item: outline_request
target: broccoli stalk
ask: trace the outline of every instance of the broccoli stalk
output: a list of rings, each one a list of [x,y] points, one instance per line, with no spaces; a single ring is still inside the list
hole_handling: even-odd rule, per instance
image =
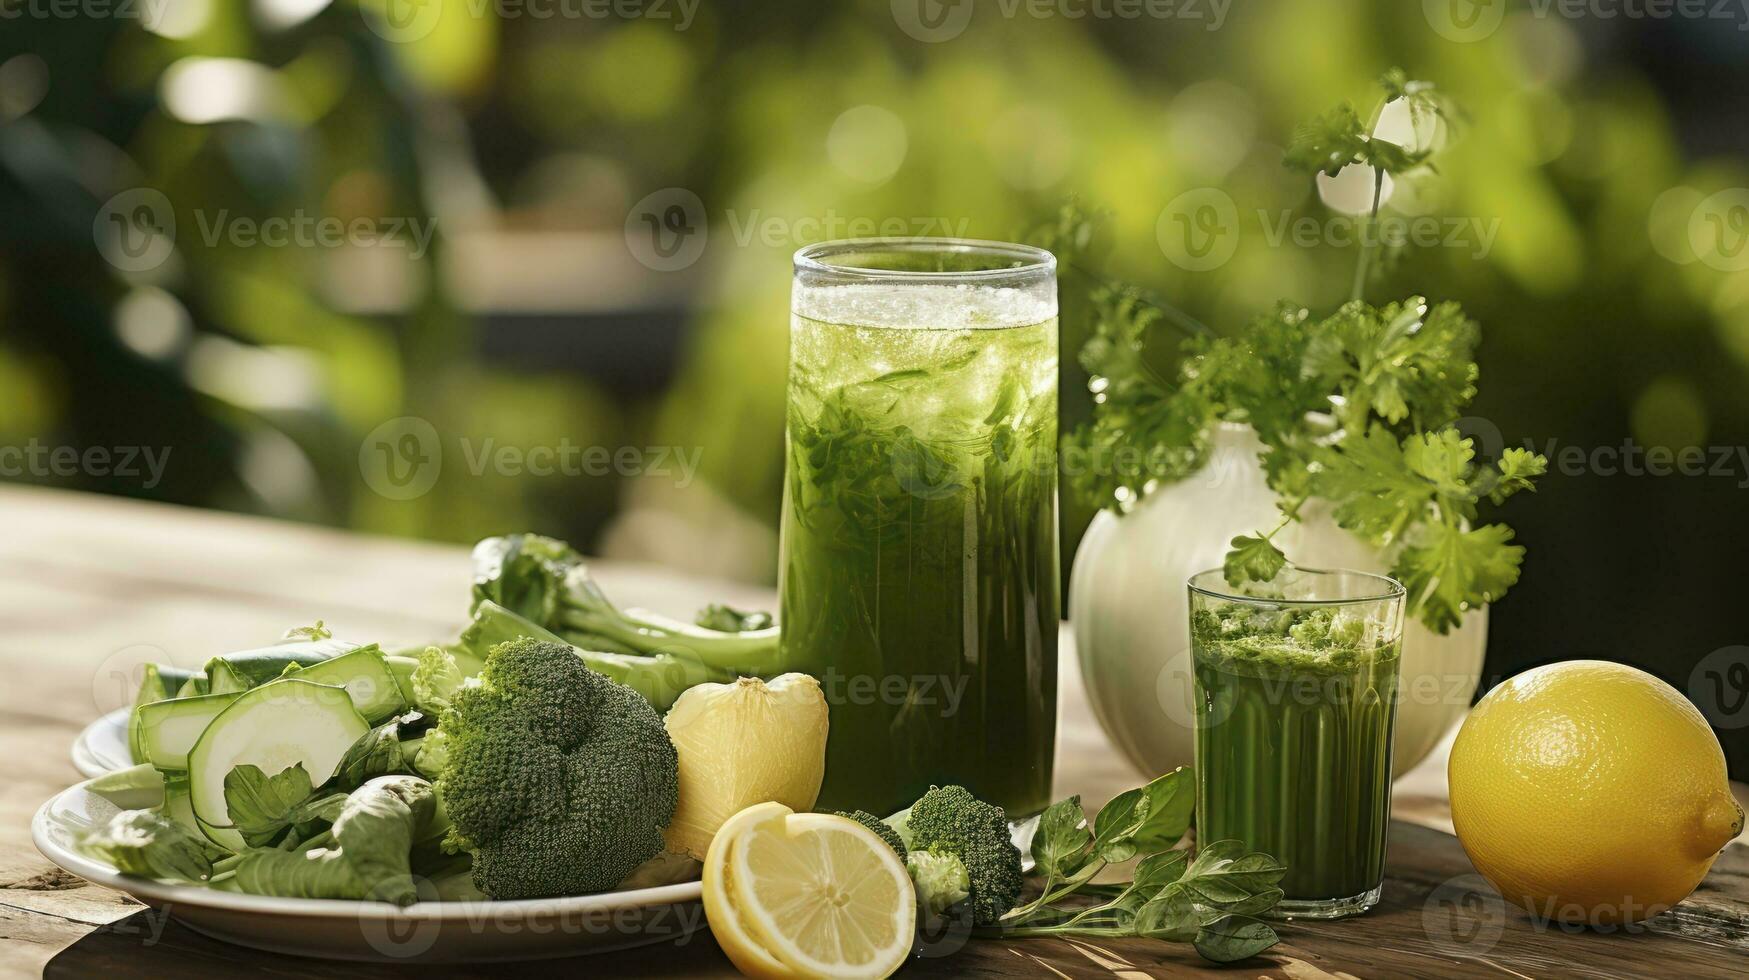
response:
[[[730,675],[764,675],[778,669],[778,627],[729,631],[712,629],[639,610],[617,608],[593,580],[584,557],[563,541],[532,534],[518,534],[481,540],[474,550],[474,605],[493,602],[586,650],[631,655],[669,654]],[[736,610],[730,624],[753,625],[756,617]],[[722,623],[726,617],[719,613],[709,615],[709,622]]]
[[[444,761],[435,784],[452,824],[447,843],[474,854],[473,883],[488,896],[501,899],[573,895],[608,890],[664,848],[662,832],[674,814],[678,793],[677,754],[654,707],[637,693],[588,668],[568,643],[524,637],[492,647],[478,680],[450,692],[438,726]]]
[[[458,646],[477,655],[483,660],[493,646],[522,637],[567,644],[588,668],[643,695],[656,709],[665,710],[687,689],[706,682],[728,683],[735,679],[735,673],[716,669],[680,653],[661,653],[646,655],[605,652],[579,648],[563,638],[491,600],[482,600],[476,603],[473,622],[463,631]]]
[[[1024,883],[1020,852],[1012,842],[1004,809],[978,800],[961,786],[933,787],[911,807],[887,820],[910,850],[907,862],[922,908],[936,914],[965,901],[977,925],[993,925],[1017,903]]]

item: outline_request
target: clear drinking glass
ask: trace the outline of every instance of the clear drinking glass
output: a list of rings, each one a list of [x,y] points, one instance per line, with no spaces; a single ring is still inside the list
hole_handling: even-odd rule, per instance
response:
[[[1023,245],[951,239],[882,239],[833,242],[802,248],[795,257],[786,430],[786,474],[781,529],[780,592],[784,666],[820,677],[831,710],[828,761],[820,807],[887,813],[905,807],[933,784],[959,783],[1018,817],[1042,810],[1049,802],[1056,707],[1058,572],[1056,433],[1058,343],[1055,257]]]
[[[1189,579],[1196,724],[1197,840],[1236,839],[1281,861],[1287,868],[1278,916],[1336,918],[1362,913],[1378,902],[1384,871],[1405,588],[1392,578],[1362,572],[1288,567],[1269,583],[1231,588],[1218,568]]]

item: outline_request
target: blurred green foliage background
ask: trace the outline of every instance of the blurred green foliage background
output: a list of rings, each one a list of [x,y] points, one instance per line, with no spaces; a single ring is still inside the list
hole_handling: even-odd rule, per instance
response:
[[[1571,17],[1497,0],[1505,20],[1476,40],[1455,40],[1433,4],[1395,0],[1243,0],[1171,5],[1172,17],[1065,16],[1111,5],[977,3],[950,39],[920,41],[917,13],[955,17],[963,6],[885,0],[582,4],[472,0],[150,0],[156,15],[51,16],[21,0],[0,0],[0,210],[0,445],[173,446],[174,456],[157,484],[115,474],[26,472],[8,478],[458,542],[526,526],[569,537],[588,550],[756,580],[774,579],[790,254],[798,245],[867,228],[1027,239],[1070,197],[1109,216],[1094,247],[1100,274],[1141,283],[1220,330],[1287,298],[1328,309],[1347,295],[1353,253],[1337,244],[1270,241],[1273,215],[1330,217],[1313,184],[1279,166],[1293,124],[1346,99],[1369,112],[1379,72],[1394,64],[1438,83],[1466,112],[1435,178],[1398,190],[1392,208],[1495,228],[1491,245],[1407,249],[1375,279],[1371,295],[1458,298],[1485,329],[1477,425],[1515,446],[1749,446],[1749,273],[1695,254],[1690,219],[1708,196],[1745,185],[1748,36],[1731,20]],[[1744,641],[1737,581],[1749,460],[1723,474],[1657,478],[1560,471],[1507,515],[1530,550],[1524,581],[1498,614],[1490,669],[1600,652],[1675,676],[1708,651]],[[484,446],[561,446],[696,452],[698,472],[534,476],[469,466]],[[1235,254],[1218,268],[1191,272],[1166,259],[1158,233],[1163,209],[1185,192],[1208,186],[1228,194],[1242,219]],[[430,491],[406,500],[372,490],[360,449],[383,424],[406,416],[429,421],[445,457]],[[400,237],[328,248],[245,244],[225,229],[295,215],[436,230],[427,249]],[[147,270],[120,269],[100,251],[106,227],[137,234],[134,188],[161,191],[176,222],[172,253]],[[686,234],[705,241],[698,260],[672,270],[639,261],[640,210],[669,214],[677,187],[696,197]],[[1084,269],[1064,271],[1065,352],[1084,335]],[[1086,414],[1082,376],[1066,356],[1063,407],[1069,424]],[[1065,555],[1090,512],[1065,502]]]

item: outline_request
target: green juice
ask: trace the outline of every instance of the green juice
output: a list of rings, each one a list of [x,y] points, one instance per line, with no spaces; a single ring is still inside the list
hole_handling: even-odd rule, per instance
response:
[[[1393,741],[1401,634],[1384,631],[1387,641],[1369,640],[1380,633],[1354,615],[1313,608],[1262,608],[1237,604],[1193,610],[1191,633],[1197,720],[1195,751],[1199,785],[1197,824],[1199,841],[1237,839],[1285,864],[1283,912],[1332,917],[1362,911],[1377,899],[1370,893],[1381,885],[1389,816]]]
[[[1058,577],[1056,445],[1057,328],[1054,305],[1013,290],[944,285],[898,287],[870,284],[799,290],[792,318],[780,580],[784,667],[820,677],[831,712],[827,770],[819,807],[889,813],[908,805],[931,786],[958,783],[1018,816],[1042,810],[1049,802],[1056,708]]]

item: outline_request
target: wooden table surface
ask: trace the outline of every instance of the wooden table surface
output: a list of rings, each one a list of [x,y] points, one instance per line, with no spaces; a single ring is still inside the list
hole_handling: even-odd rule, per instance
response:
[[[229,977],[248,971],[278,977],[502,976],[506,968],[350,964],[260,953],[202,937],[125,897],[62,873],[38,854],[29,839],[29,819],[43,801],[78,778],[67,752],[81,726],[132,698],[124,679],[144,660],[198,664],[214,653],[272,642],[285,628],[322,618],[340,634],[407,644],[454,635],[465,613],[468,568],[465,548],[367,537],[298,525],[68,493],[0,486],[0,766],[0,976]],[[1740,842],[1729,848],[1694,898],[1633,934],[1574,933],[1536,923],[1501,901],[1472,870],[1449,830],[1441,751],[1397,784],[1384,903],[1365,918],[1335,924],[1280,926],[1283,942],[1262,957],[1225,970],[1210,969],[1187,948],[1159,942],[979,941],[913,962],[904,976],[1028,976],[1122,980],[1207,973],[1299,979],[1388,976],[1744,976],[1749,966],[1749,850]],[[1088,709],[1065,631],[1057,791],[1099,802],[1143,779],[1111,751]],[[649,566],[604,562],[595,570],[610,595],[625,603],[683,615],[709,600],[771,608],[769,589],[689,579]],[[707,932],[673,948],[650,947],[543,966],[601,976],[735,977]]]

